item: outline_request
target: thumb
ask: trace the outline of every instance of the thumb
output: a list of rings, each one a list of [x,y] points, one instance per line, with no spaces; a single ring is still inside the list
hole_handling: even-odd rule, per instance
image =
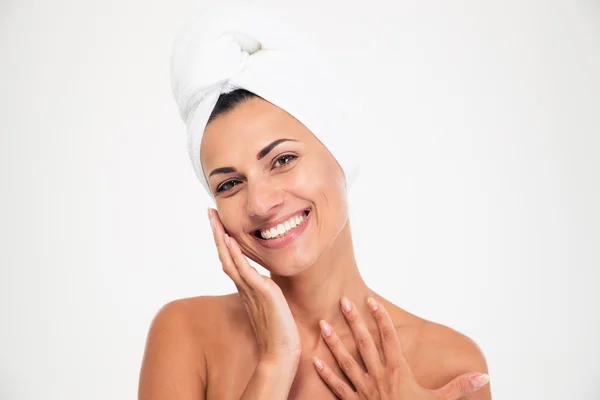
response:
[[[466,373],[457,377],[443,387],[435,391],[439,398],[445,400],[457,400],[484,387],[490,381],[489,375],[480,373]]]

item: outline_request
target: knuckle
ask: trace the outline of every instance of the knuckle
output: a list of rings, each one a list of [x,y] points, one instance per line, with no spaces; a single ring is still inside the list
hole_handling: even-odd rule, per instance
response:
[[[393,381],[398,381],[398,378],[400,378],[402,370],[401,369],[399,365],[394,365],[392,366],[388,366],[388,373],[392,380]]]
[[[262,283],[256,288],[257,292],[263,296],[267,297],[269,296],[269,292],[273,289],[270,283],[266,277],[262,276]]]
[[[349,359],[345,359],[341,361],[340,365],[343,371],[346,373],[352,372],[355,368],[355,364],[353,360]]]
[[[336,382],[333,384],[333,388],[336,393],[341,396],[345,395],[346,391],[346,389],[344,385],[340,382]]]
[[[381,332],[382,340],[386,341],[390,341],[395,339],[397,335],[397,333],[395,329],[390,327],[385,327],[387,328],[383,328]]]
[[[277,290],[281,291],[280,290],[279,286],[271,279],[268,277],[263,276],[263,279],[265,283],[265,289],[268,291],[273,291],[277,292]]]
[[[336,377],[332,371],[332,370],[326,367],[321,371],[322,378],[327,382],[330,387],[333,387],[336,383]]]
[[[454,383],[456,390],[459,394],[466,394],[470,392],[470,386],[466,379],[457,379]]]
[[[356,342],[357,342],[357,346],[362,349],[368,349],[372,346],[370,346],[370,342],[366,337],[362,336],[358,338]]]

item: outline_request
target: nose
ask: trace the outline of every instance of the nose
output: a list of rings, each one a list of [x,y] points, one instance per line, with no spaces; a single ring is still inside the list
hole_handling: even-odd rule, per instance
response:
[[[255,181],[247,184],[247,212],[250,217],[261,216],[267,215],[283,203],[283,191],[268,181]]]

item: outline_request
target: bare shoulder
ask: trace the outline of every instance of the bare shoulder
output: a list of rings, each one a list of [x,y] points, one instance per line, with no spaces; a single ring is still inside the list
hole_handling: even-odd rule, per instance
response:
[[[218,316],[223,314],[223,309],[234,306],[234,299],[229,295],[224,296],[203,296],[174,300],[161,307],[151,322],[147,337],[145,350],[140,374],[139,389],[139,399],[162,398],[194,399],[203,398],[207,380],[206,351],[211,332],[214,332],[214,324],[222,320]]]
[[[149,335],[176,337],[181,340],[188,340],[191,348],[198,351],[204,352],[202,348],[204,344],[211,341],[211,337],[222,333],[221,329],[226,327],[231,320],[237,320],[244,312],[238,293],[213,296],[200,296],[180,299],[169,302],[158,311],[151,324]]]
[[[414,365],[413,372],[421,385],[430,389],[437,389],[442,387],[458,376],[470,372],[488,373],[488,366],[484,355],[478,344],[471,338],[443,324],[427,321],[421,327],[413,352]],[[489,386],[477,392],[476,396],[469,397],[469,399],[486,399],[490,398]]]
[[[468,372],[477,372],[488,373],[488,366],[484,355],[478,344],[468,336],[445,325],[430,321],[410,313],[383,298],[379,298],[394,322],[408,362],[419,384],[429,389],[438,389],[444,386],[458,376]],[[464,400],[491,399],[490,385],[486,386]]]

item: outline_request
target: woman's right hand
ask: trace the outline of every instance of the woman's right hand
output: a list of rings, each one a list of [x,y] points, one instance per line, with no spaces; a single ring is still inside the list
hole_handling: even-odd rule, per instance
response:
[[[273,364],[281,367],[287,363],[295,372],[300,358],[301,350],[299,332],[287,302],[279,286],[268,277],[259,274],[257,270],[250,265],[235,239],[227,235],[216,210],[208,208],[208,213],[215,242],[224,272],[233,280],[242,299],[251,322],[258,343],[259,355],[259,363]]]

